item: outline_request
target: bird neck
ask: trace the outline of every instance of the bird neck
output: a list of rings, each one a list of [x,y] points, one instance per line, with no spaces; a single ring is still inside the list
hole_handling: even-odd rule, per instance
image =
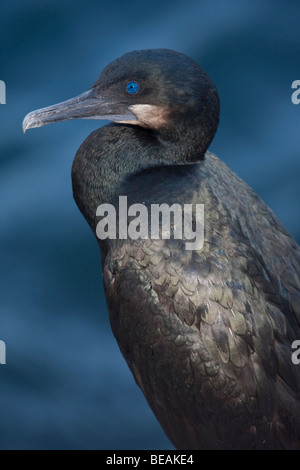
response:
[[[116,204],[119,196],[126,193],[128,180],[135,176],[137,180],[142,178],[143,171],[152,169],[177,165],[185,165],[204,158],[204,154],[200,152],[201,146],[198,140],[199,134],[190,132],[181,132],[180,130],[169,132],[156,133],[144,128],[127,125],[110,124],[95,131],[83,142],[76,155],[73,163],[72,174],[73,195],[77,205],[94,232],[96,225],[96,211],[98,206],[103,203]]]

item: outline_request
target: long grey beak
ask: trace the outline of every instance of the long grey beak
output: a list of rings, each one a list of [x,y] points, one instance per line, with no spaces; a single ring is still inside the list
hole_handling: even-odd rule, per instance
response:
[[[63,102],[47,107],[33,111],[26,115],[23,121],[23,132],[25,133],[27,129],[39,127],[55,122],[76,119],[99,119],[120,122],[136,121],[137,119],[135,115],[128,109],[126,103],[117,102],[112,100],[108,100],[102,97],[97,96],[93,87],[91,89],[73,98]]]

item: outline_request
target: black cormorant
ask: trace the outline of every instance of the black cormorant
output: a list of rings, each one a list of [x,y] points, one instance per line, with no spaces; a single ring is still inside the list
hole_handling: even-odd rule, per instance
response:
[[[129,52],[106,66],[95,84],[86,92],[68,101],[30,113],[24,120],[24,130],[54,122],[77,118],[106,119],[114,122],[95,131],[83,142],[76,155],[72,170],[73,193],[76,203],[95,234],[99,218],[96,214],[98,206],[105,203],[116,206],[120,195],[127,196],[128,206],[138,202],[150,210],[150,204],[194,204],[204,204],[204,221],[205,235],[203,248],[187,250],[187,239],[174,236],[177,222],[172,218],[170,238],[123,239],[117,229],[116,239],[98,240],[101,249],[104,284],[112,329],[123,355],[154,413],[174,446],[179,449],[300,449],[300,366],[292,361],[292,343],[300,338],[300,316],[299,247],[272,212],[257,195],[220,160],[207,150],[217,129],[219,118],[219,100],[216,88],[204,71],[191,59],[180,53],[164,49]]]

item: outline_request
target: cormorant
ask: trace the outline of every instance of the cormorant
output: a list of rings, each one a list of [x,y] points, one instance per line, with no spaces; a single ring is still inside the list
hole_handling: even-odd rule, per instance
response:
[[[217,90],[208,76],[194,61],[183,54],[165,49],[130,51],[105,67],[98,79],[88,91],[68,101],[30,113],[24,120],[24,130],[54,122],[78,118],[105,119],[114,122],[95,131],[83,142],[76,155],[72,169],[73,192],[76,203],[95,234],[99,217],[96,213],[98,206],[105,203],[116,206],[120,196],[127,196],[128,206],[138,202],[150,210],[151,204],[180,204],[204,204],[204,221],[205,235],[203,248],[186,250],[187,239],[175,238],[176,220],[172,218],[170,237],[125,238],[117,231],[116,238],[97,239],[101,249],[104,285],[112,329],[121,351],[155,415],[176,449],[300,449],[300,366],[292,361],[292,343],[300,338],[300,248],[273,213],[246,183],[241,180],[220,160],[207,150],[217,129],[219,120],[219,100]]]

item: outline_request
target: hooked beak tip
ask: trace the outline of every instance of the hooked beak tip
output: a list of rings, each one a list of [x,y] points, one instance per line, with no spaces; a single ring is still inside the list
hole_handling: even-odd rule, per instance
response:
[[[26,115],[23,121],[22,126],[23,133],[25,134],[27,130],[33,127],[38,127],[38,125],[32,125],[33,121],[33,115],[32,117],[33,112],[31,112]]]

